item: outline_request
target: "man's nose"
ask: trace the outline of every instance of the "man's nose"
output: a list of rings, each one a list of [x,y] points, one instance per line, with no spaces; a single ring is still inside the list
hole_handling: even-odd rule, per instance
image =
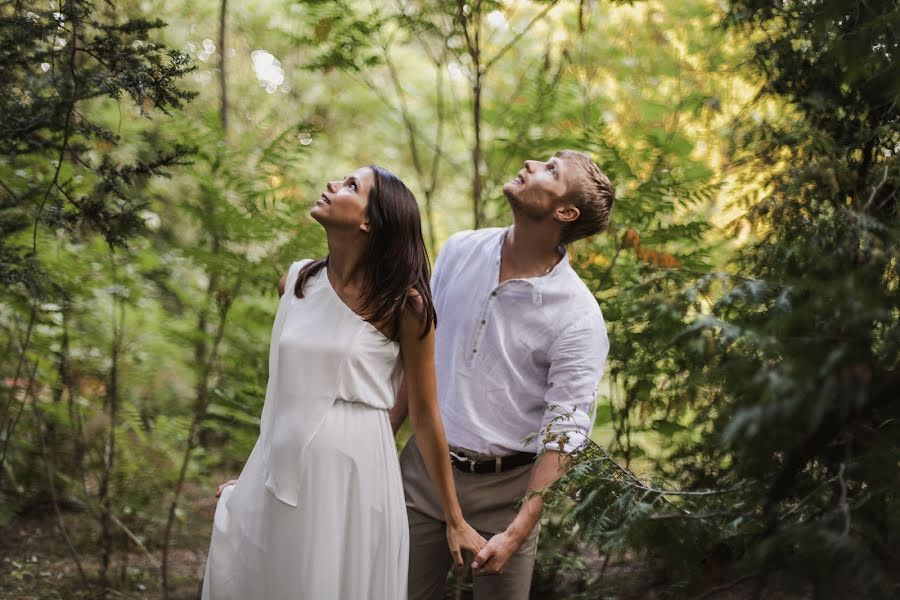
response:
[[[530,160],[526,160],[524,164],[525,168],[528,173],[533,173],[534,171],[534,163],[535,161]]]
[[[335,184],[337,183],[334,181],[328,181],[326,185],[326,189],[331,193],[335,193],[337,188]]]

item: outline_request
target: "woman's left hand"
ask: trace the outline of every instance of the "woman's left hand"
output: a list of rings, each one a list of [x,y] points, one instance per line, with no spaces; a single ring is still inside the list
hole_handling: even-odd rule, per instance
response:
[[[218,486],[215,496],[217,498],[219,498],[226,487],[236,484],[237,479],[232,479]]]
[[[464,566],[464,561],[462,555],[462,550],[467,550],[477,555],[487,542],[481,535],[464,520],[462,520],[457,524],[447,524],[447,542],[454,562],[456,566]]]

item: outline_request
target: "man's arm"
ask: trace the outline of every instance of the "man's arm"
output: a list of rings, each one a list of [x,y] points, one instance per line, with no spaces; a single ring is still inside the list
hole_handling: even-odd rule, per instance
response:
[[[526,495],[531,494],[521,506],[515,518],[505,531],[491,538],[472,563],[473,573],[478,574],[495,574],[501,571],[509,559],[523,544],[539,521],[544,498],[538,492],[553,484],[565,473],[569,462],[568,454],[585,442],[590,433],[593,421],[591,408],[596,398],[596,390],[603,373],[609,345],[602,317],[588,316],[564,331],[550,349],[551,365],[548,376],[550,387],[545,397],[547,411],[539,438],[544,442],[544,448],[532,470]]]
[[[522,505],[514,520],[505,531],[493,536],[475,558],[472,564],[473,573],[477,575],[489,575],[501,572],[511,556],[522,546],[538,522],[543,504],[543,497],[538,493],[534,493]],[[544,489],[554,483],[565,473],[569,459],[568,455],[560,451],[548,450],[541,454],[532,470],[527,493]]]

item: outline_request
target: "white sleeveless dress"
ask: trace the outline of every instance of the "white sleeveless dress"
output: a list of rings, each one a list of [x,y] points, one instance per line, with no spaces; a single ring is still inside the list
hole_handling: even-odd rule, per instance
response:
[[[407,598],[408,526],[397,453],[387,411],[394,403],[402,375],[399,346],[347,306],[331,286],[325,268],[307,281],[302,300],[293,294],[298,271],[308,260],[292,263],[276,315],[270,346],[268,382],[259,438],[235,485],[226,488],[218,501],[202,590],[202,600],[399,600]]]

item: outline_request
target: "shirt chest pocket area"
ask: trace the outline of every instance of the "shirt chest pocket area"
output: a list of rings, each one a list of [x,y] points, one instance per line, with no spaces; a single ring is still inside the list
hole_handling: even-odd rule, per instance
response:
[[[468,350],[471,354],[471,369],[462,369],[469,372],[461,375],[477,378],[480,385],[486,392],[511,388],[523,389],[545,385],[549,363],[550,346],[554,338],[551,330],[539,319],[520,314],[518,318],[505,318],[501,326],[491,327],[489,323],[485,325],[485,329]]]

